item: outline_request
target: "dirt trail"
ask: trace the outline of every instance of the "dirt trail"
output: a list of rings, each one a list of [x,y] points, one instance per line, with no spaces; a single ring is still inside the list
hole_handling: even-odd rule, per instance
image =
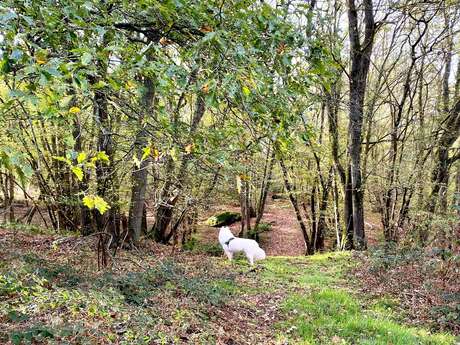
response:
[[[303,237],[296,219],[295,213],[287,200],[273,200],[268,203],[262,221],[272,225],[272,231],[266,233],[261,236],[261,244],[269,256],[293,256],[305,254],[305,247]]]

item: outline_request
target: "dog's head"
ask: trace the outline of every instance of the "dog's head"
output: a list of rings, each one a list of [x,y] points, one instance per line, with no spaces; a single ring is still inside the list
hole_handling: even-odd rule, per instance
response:
[[[230,236],[234,236],[233,235],[229,227],[228,226],[224,226],[220,228],[220,232],[218,233],[223,234],[225,234]]]

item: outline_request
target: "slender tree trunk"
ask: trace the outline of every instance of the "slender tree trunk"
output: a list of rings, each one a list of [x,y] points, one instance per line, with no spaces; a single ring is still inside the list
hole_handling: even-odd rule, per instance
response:
[[[345,249],[350,250],[354,248],[353,237],[353,212],[352,197],[351,170],[349,164],[346,172],[339,159],[339,138],[338,127],[339,129],[338,116],[340,92],[339,85],[335,84],[331,87],[331,93],[326,92],[327,98],[328,116],[329,124],[329,130],[331,141],[331,149],[335,167],[340,179],[343,188],[344,196],[344,218],[346,235],[345,238]]]
[[[109,203],[111,208],[102,215],[95,210],[93,214],[96,220],[98,231],[105,231],[109,235],[100,240],[116,247],[120,241],[120,221],[118,201],[119,201],[118,188],[118,182],[116,178],[116,174],[114,162],[115,156],[115,151],[108,109],[108,101],[105,89],[97,89],[94,96],[93,109],[94,116],[98,127],[98,135],[97,150],[106,154],[110,158],[108,163],[100,161],[96,162],[97,194],[102,197]],[[106,71],[105,63],[101,63],[100,70]],[[105,247],[104,242],[100,246]],[[97,82],[97,79],[92,82]]]
[[[306,249],[306,255],[311,255],[314,253],[313,249],[310,245],[310,239],[308,233],[307,228],[301,214],[297,198],[296,199],[294,188],[290,182],[287,169],[284,162],[281,158],[279,161],[280,165],[283,175],[284,184],[290,200],[292,206],[293,206],[296,216],[298,222],[303,236]]]
[[[455,192],[453,204],[455,205],[457,210],[457,213],[460,217],[460,164],[457,164],[456,179],[455,188]]]
[[[174,165],[170,159],[168,163],[170,167],[166,169],[168,173],[167,179],[168,179],[162,192],[162,200],[166,200],[168,198],[174,198],[179,196],[185,184],[187,176],[188,163],[192,157],[192,153],[188,153],[183,157],[177,174],[175,180],[172,174]],[[156,241],[165,243],[167,240],[167,229],[172,219],[174,212],[174,204],[167,202],[159,205],[156,212],[155,221],[152,231],[154,237]],[[191,121],[189,133],[191,138],[197,130],[200,122],[205,112],[205,103],[204,96],[201,94],[197,97],[195,110]],[[175,187],[175,195],[171,196],[173,187]],[[170,181],[174,179],[174,183]]]
[[[6,204],[7,210],[7,218],[9,222],[14,222],[15,220],[14,206],[15,192],[15,178],[12,172],[9,172],[6,180],[8,183],[8,199]]]
[[[354,229],[353,214],[352,191],[353,187],[351,181],[351,167],[352,166],[348,165],[348,169],[346,177],[346,181],[344,197],[344,212],[346,235],[346,240],[345,249],[350,250],[355,248],[354,241]]]
[[[145,207],[145,196],[147,188],[148,169],[150,160],[150,156],[142,160],[143,150],[147,144],[147,132],[143,126],[144,113],[149,113],[154,111],[152,107],[154,95],[154,89],[153,80],[149,78],[145,78],[144,83],[144,92],[141,103],[143,108],[140,113],[138,126],[139,125],[142,129],[138,131],[134,144],[135,150],[135,154],[140,162],[139,166],[133,165],[132,180],[133,185],[131,191],[131,200],[129,214],[128,227],[131,241],[135,244],[139,241],[142,232],[143,218]]]
[[[247,234],[250,235],[251,233],[251,223],[250,225],[251,219],[251,213],[250,194],[250,185],[248,180],[244,181],[245,187],[244,199],[245,207],[245,213],[246,211],[245,217]]]
[[[246,237],[246,217],[247,211],[246,213],[245,193],[246,195],[245,190],[246,186],[243,180],[241,178],[240,181],[240,195],[239,195],[241,218],[240,226],[240,230],[238,236],[239,237]]]
[[[317,228],[317,234],[315,242],[315,251],[324,251],[325,242],[324,244],[326,228],[327,210],[329,202],[329,196],[332,185],[334,173],[333,167],[331,167],[328,174],[328,179],[323,188],[321,195],[321,199],[319,205],[319,212]]]
[[[260,223],[264,213],[268,192],[270,188],[273,168],[275,160],[275,152],[276,151],[272,150],[270,159],[268,164],[266,175],[264,172],[264,181],[261,190],[261,192],[256,212],[257,214],[254,227],[257,232],[258,227]],[[267,154],[267,160],[268,158],[268,152]]]

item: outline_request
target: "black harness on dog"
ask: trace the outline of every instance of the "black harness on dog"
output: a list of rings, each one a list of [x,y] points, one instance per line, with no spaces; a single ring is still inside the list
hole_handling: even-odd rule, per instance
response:
[[[233,237],[229,239],[224,243],[228,246],[229,246],[229,243],[234,239],[236,238],[234,237]]]

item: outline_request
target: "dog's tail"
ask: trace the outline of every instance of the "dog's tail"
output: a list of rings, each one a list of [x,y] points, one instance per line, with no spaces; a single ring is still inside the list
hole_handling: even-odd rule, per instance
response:
[[[257,260],[262,260],[266,258],[266,254],[264,250],[259,247],[259,249],[258,247],[254,254],[254,259]]]

